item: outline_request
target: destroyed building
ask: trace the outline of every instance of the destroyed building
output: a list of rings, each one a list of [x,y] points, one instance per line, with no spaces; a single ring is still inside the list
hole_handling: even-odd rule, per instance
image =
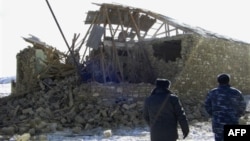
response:
[[[121,5],[107,4],[95,4],[101,7],[98,11],[89,11],[86,16],[85,23],[89,28],[85,36],[81,41],[79,46],[72,46],[71,49],[74,52],[82,53],[80,61],[77,55],[77,61],[81,67],[83,73],[82,79],[85,81],[96,81],[102,83],[110,82],[149,83],[154,83],[155,77],[165,77],[177,83],[179,78],[184,78],[180,75],[187,69],[194,69],[196,65],[200,65],[204,67],[209,66],[213,71],[209,73],[203,70],[195,69],[197,75],[200,73],[209,75],[207,77],[215,75],[222,72],[232,73],[235,78],[241,80],[247,80],[238,87],[248,92],[250,88],[247,88],[249,81],[247,72],[249,65],[249,44],[222,36],[205,30],[198,27],[193,27],[179,22],[169,17],[146,10]],[[243,70],[235,56],[246,63]],[[26,38],[30,42],[37,48],[37,46],[45,46]],[[221,67],[216,70],[219,62],[226,67]],[[244,79],[237,78],[238,74],[244,76]],[[18,65],[17,77],[21,75],[19,69]],[[167,71],[163,70],[164,66],[170,67]],[[41,55],[37,49],[36,56]],[[40,72],[46,72],[40,68]],[[196,80],[196,76],[195,79],[189,78],[193,81]],[[201,58],[208,56],[208,59]],[[235,61],[228,61],[233,58]],[[69,52],[65,56],[70,56]],[[61,61],[62,57],[57,59]],[[162,61],[164,64],[159,65]],[[37,59],[40,57],[34,57]],[[189,60],[194,62],[188,62]],[[39,73],[33,73],[37,75]],[[53,62],[49,60],[48,62]]]
[[[100,7],[98,11],[89,11],[86,16],[85,24],[90,26],[83,39],[76,45],[77,38],[75,36],[69,52],[63,53],[50,46],[42,42],[27,38],[24,40],[34,45],[21,51],[17,56],[17,77],[16,82],[13,86],[13,95],[20,98],[15,99],[11,112],[7,112],[8,118],[1,117],[3,124],[12,121],[14,117],[18,114],[22,115],[20,120],[27,119],[32,116],[39,117],[39,124],[43,121],[48,122],[44,113],[55,118],[48,120],[52,123],[57,123],[57,129],[64,127],[80,127],[80,129],[86,129],[97,126],[110,127],[116,127],[120,125],[131,126],[135,126],[144,123],[142,117],[141,111],[143,104],[144,98],[149,95],[154,83],[155,79],[159,77],[168,79],[172,81],[171,89],[179,96],[186,110],[189,120],[200,120],[206,117],[203,107],[205,96],[209,90],[217,85],[216,76],[220,73],[225,72],[231,74],[232,78],[232,85],[240,89],[245,94],[250,94],[250,45],[241,41],[236,40],[210,32],[198,27],[193,27],[175,20],[169,17],[143,9],[127,6],[103,3],[105,4],[95,4]],[[19,100],[26,101],[23,97],[27,97],[28,101],[34,102],[25,105]],[[32,125],[29,126],[36,131],[43,131],[42,129]],[[51,129],[51,124],[46,124],[46,131]],[[36,105],[31,110],[28,106],[33,104]],[[23,132],[29,129],[22,129]],[[32,95],[39,96],[34,98]]]

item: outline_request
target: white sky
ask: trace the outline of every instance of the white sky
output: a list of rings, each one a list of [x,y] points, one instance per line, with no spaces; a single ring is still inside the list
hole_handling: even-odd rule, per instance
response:
[[[88,10],[97,10],[100,8],[92,4],[92,2],[99,3],[117,3],[140,8],[149,10],[172,18],[192,26],[197,26],[213,32],[250,43],[250,20],[249,16],[250,12],[249,0],[48,0],[64,33],[69,44],[71,44],[74,33],[80,33],[82,39],[86,32],[88,26],[83,25]],[[12,76],[16,75],[16,54],[21,50],[25,48],[30,44],[24,41],[21,37],[27,37],[31,34],[36,36],[48,44],[53,46],[62,51],[67,51],[67,48],[47,5],[46,0],[0,0],[0,77],[7,76]]]

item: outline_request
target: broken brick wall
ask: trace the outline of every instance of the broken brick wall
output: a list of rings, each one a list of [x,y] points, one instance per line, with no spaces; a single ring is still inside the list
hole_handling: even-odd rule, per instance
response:
[[[12,93],[15,94],[19,93],[18,94],[27,92],[33,89],[34,85],[37,83],[37,79],[34,74],[35,74],[36,70],[36,56],[35,58],[36,51],[35,49],[31,47],[28,47],[23,50],[19,52],[16,56],[17,62],[16,83],[15,88],[11,88],[16,90],[14,91],[18,93]]]
[[[204,112],[203,106],[206,94],[211,89],[217,86],[217,75],[224,72],[231,74],[231,85],[241,90],[243,94],[250,94],[250,45],[248,44],[222,39],[209,37],[205,37],[197,35],[193,35],[187,34],[165,39],[149,44],[147,48],[150,60],[153,67],[156,71],[158,77],[162,77],[170,79],[172,81],[172,85],[171,89],[178,95],[180,96],[183,102],[186,107],[188,114],[196,109],[200,109],[200,113],[196,111],[197,115],[191,115],[193,116],[200,117]],[[170,61],[166,62],[164,59],[160,59],[154,56],[153,45],[159,42],[167,42],[172,40],[181,41],[181,58],[177,57],[175,61]]]
[[[43,83],[47,85],[50,85],[46,83],[45,83],[47,79],[56,79],[63,78],[69,75],[72,75],[75,71],[75,69],[73,65],[66,61],[70,60],[69,59],[67,55],[50,46],[35,44],[32,45],[34,46],[29,46],[26,48],[20,51],[16,56],[17,62],[16,79],[16,83],[12,83],[12,94],[14,95],[18,95],[30,92],[38,91],[40,90],[40,86]]]

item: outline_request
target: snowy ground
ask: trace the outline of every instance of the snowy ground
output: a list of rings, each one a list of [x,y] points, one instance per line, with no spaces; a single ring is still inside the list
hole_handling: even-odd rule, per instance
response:
[[[111,130],[112,135],[108,137],[104,135],[104,132],[108,130],[97,129],[87,132],[86,131],[80,134],[74,134],[68,130],[54,133],[52,133],[45,135],[41,135],[34,137],[30,137],[31,141],[84,141],[150,141],[150,135],[149,131],[147,127],[143,127],[145,128],[125,129],[121,129]],[[187,138],[185,139],[181,139],[182,138],[182,134],[180,130],[178,130],[180,139],[178,140],[176,141],[213,141],[214,139],[213,132],[212,134],[210,122],[198,122],[200,123],[195,123],[191,125],[190,126],[190,132]],[[18,141],[22,140],[21,141],[25,140],[26,141],[25,138],[20,139],[22,138],[17,139],[22,135],[15,135],[11,137],[10,137],[6,140],[6,138],[3,140],[7,141]],[[0,134],[0,140],[3,139],[2,137]]]
[[[47,137],[48,141],[150,141],[150,136],[148,128],[144,127],[146,128],[127,129],[112,131],[112,136],[108,137],[105,137],[103,133],[105,131],[103,130],[96,131],[96,134],[85,135],[76,135],[72,134],[69,132],[59,132],[51,134],[48,134]],[[212,132],[210,122],[198,122],[200,123],[195,123],[192,125],[190,125],[190,132],[188,136],[185,140],[186,141],[212,141],[214,140],[214,136]],[[177,141],[185,141],[182,139],[182,134],[180,130],[179,131],[179,135],[180,139]]]
[[[5,84],[0,84],[0,98],[3,97],[8,96],[11,92],[11,83],[7,83]]]

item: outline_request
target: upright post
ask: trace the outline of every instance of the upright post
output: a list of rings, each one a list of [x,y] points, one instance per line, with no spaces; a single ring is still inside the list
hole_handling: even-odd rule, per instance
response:
[[[49,0],[46,0],[46,2],[54,19],[61,34],[63,38],[70,53],[71,57],[72,57],[78,73],[79,77],[82,79],[80,70],[79,65],[76,60],[74,56],[74,54],[70,48],[68,43],[66,39],[60,26],[52,9],[48,1]]]

